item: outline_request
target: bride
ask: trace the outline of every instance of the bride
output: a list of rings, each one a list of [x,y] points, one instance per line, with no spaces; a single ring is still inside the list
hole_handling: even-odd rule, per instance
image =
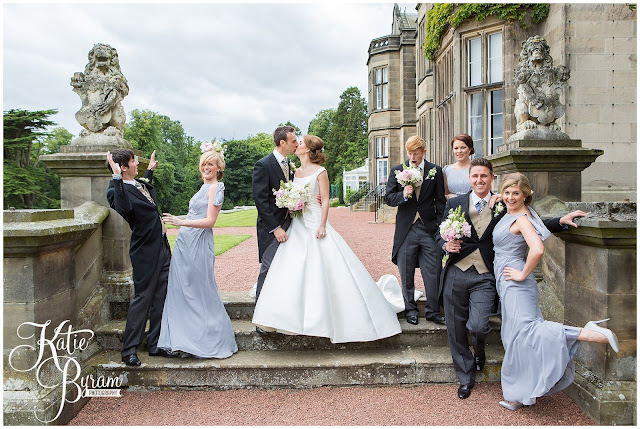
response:
[[[395,335],[402,332],[396,313],[364,266],[342,238],[327,221],[329,208],[329,179],[325,168],[321,166],[325,161],[323,141],[318,136],[305,135],[295,152],[302,165],[296,170],[294,181],[303,185],[308,184],[312,198],[302,211],[302,216],[294,217],[288,232],[288,240],[279,246],[267,275],[254,312],[252,323],[268,332],[275,331],[286,334],[328,337],[334,343],[371,341]],[[319,204],[315,196],[319,193],[323,203]],[[394,276],[389,276],[398,283]]]

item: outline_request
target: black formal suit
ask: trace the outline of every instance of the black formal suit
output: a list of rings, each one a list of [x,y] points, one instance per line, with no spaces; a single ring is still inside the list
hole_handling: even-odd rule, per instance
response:
[[[465,216],[465,220],[471,225],[471,237],[462,237],[460,252],[450,254],[445,266],[442,271],[441,282],[448,338],[454,365],[461,385],[473,385],[475,381],[475,359],[469,348],[467,330],[471,335],[475,354],[484,356],[484,341],[490,330],[489,317],[497,303],[497,296],[493,264],[495,256],[492,236],[495,226],[502,218],[506,212],[506,206],[500,213],[496,213],[496,206],[492,209],[487,205],[482,211],[490,210],[491,219],[483,233],[479,235],[470,217],[470,210],[477,212],[476,206],[470,206],[471,192],[448,200],[441,221],[445,221],[450,209],[460,207]],[[463,271],[456,264],[472,254],[477,248],[488,272],[480,274],[474,265]],[[563,230],[558,218],[543,222],[551,232],[558,232]],[[436,235],[437,246],[442,249],[446,242],[437,230]]]
[[[440,269],[441,252],[436,246],[433,238],[438,226],[438,221],[442,216],[445,204],[443,173],[441,167],[424,160],[423,175],[424,179],[417,197],[415,188],[411,198],[405,199],[403,193],[404,186],[400,185],[395,176],[395,172],[403,169],[405,165],[409,165],[408,159],[405,164],[401,164],[392,168],[387,182],[384,200],[387,205],[397,208],[394,239],[392,254],[392,261],[398,266],[401,278],[406,315],[417,315],[418,312],[414,297],[414,282],[415,268],[419,266],[424,283],[427,300],[425,310],[426,316],[430,317],[439,312],[439,285],[438,276]],[[435,167],[436,171],[434,178],[427,178],[429,171]],[[420,219],[414,222],[416,212],[420,214]]]
[[[148,169],[144,175],[148,182],[136,179],[145,186],[154,201],[155,206],[133,185],[125,184],[122,179],[112,179],[107,190],[107,199],[111,208],[117,211],[127,222],[131,228],[130,251],[135,294],[130,303],[123,340],[122,357],[136,352],[136,349],[142,342],[148,312],[149,314],[150,327],[147,337],[147,348],[150,353],[156,353],[166,293],[171,253],[166,236],[162,234],[162,223],[157,204],[155,188],[151,184],[154,173]]]
[[[281,166],[273,153],[257,161],[254,167],[252,178],[253,195],[258,213],[257,220],[257,233],[259,256],[261,266],[256,289],[256,299],[259,295],[265,278],[276,250],[279,244],[272,232],[280,226],[286,231],[290,225],[291,219],[286,208],[280,208],[276,206],[273,189],[279,190],[281,181],[287,181]],[[289,170],[289,180],[293,180],[293,171]]]

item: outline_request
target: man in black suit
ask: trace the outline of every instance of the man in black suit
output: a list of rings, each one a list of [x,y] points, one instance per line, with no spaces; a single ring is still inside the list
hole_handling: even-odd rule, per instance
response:
[[[107,190],[107,199],[111,208],[117,211],[127,222],[131,228],[130,257],[133,270],[133,277],[135,294],[130,303],[123,337],[122,360],[126,365],[137,366],[141,364],[136,352],[137,347],[142,343],[148,312],[149,314],[149,332],[147,336],[147,348],[150,356],[177,357],[178,353],[158,348],[157,344],[160,332],[163,309],[166,295],[171,252],[157,205],[155,188],[151,185],[154,170],[158,164],[153,153],[143,179],[136,179],[138,172],[138,160],[131,149],[116,149],[107,153],[107,166],[113,175]]]
[[[294,173],[287,156],[294,153],[298,145],[298,141],[293,126],[280,126],[272,133],[275,147],[272,153],[256,162],[253,172],[252,179],[253,195],[258,213],[257,220],[257,235],[259,251],[259,261],[261,265],[256,288],[256,301],[258,298],[268,271],[279,244],[289,239],[286,232],[291,222],[287,208],[276,207],[273,189],[279,190],[281,181],[287,182],[293,179]],[[258,332],[264,333],[260,328],[255,328]]]
[[[491,185],[494,177],[491,163],[483,158],[477,158],[471,161],[469,176],[472,189],[469,193],[448,200],[442,218],[443,222],[451,210],[460,206],[466,220],[471,226],[471,236],[446,242],[441,236],[438,228],[436,239],[438,247],[450,254],[442,273],[443,297],[448,337],[454,365],[460,384],[457,397],[464,399],[468,398],[475,381],[475,372],[482,370],[485,364],[485,339],[490,330],[489,317],[493,310],[496,297],[496,283],[493,271],[494,252],[492,237],[493,229],[506,212],[505,204],[497,203],[492,209],[489,205]],[[585,212],[575,211],[562,218],[552,219],[544,222],[546,227],[553,233],[567,229],[568,225],[577,226],[572,220],[577,216],[587,216]],[[467,330],[471,333],[475,357],[470,351],[467,336]]]
[[[396,217],[392,261],[399,267],[407,322],[418,325],[418,309],[414,297],[415,287],[414,283],[415,269],[419,267],[424,283],[426,296],[425,317],[429,320],[443,325],[444,319],[439,313],[439,279],[441,252],[434,240],[434,235],[438,227],[438,221],[442,216],[445,204],[443,172],[440,167],[425,160],[426,144],[420,136],[411,136],[405,144],[409,159],[404,163],[392,168],[387,182],[384,200],[387,205],[398,208]],[[395,173],[410,165],[420,168],[423,176],[423,183],[418,186],[402,186],[396,178]]]

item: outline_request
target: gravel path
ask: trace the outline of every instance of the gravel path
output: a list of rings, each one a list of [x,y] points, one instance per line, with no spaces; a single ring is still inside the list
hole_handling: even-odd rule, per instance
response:
[[[454,425],[505,426],[572,425],[576,426],[595,425],[563,392],[539,399],[536,405],[512,412],[503,409],[497,405],[502,398],[500,383],[481,383],[476,386],[467,400],[462,401],[457,398],[457,385],[451,384],[381,387],[365,387],[261,390],[132,392],[124,391],[122,398],[92,398],[69,425],[223,425],[227,426],[280,425],[409,425],[413,426]],[[328,220],[352,248],[376,280],[384,274],[398,275],[397,268],[390,260],[394,229],[394,224],[373,224],[374,213],[352,213],[346,208],[331,208]],[[259,268],[254,227],[244,228],[221,228],[213,230],[215,234],[252,234],[251,238],[216,258],[216,276],[220,290],[249,290],[255,281]],[[416,286],[422,288],[422,282],[417,269]],[[176,234],[178,230],[169,230],[169,234]]]
[[[536,405],[512,412],[499,407],[497,403],[502,399],[500,383],[484,383],[476,386],[468,399],[461,401],[456,397],[457,385],[421,385],[409,387],[361,387],[343,388],[327,387],[311,389],[246,390],[166,392],[125,392],[121,398],[92,398],[69,425],[210,425],[241,426],[268,425],[323,425],[356,425],[433,426],[437,425],[520,426],[561,425],[585,426],[594,424],[567,396],[561,393],[539,399]]]

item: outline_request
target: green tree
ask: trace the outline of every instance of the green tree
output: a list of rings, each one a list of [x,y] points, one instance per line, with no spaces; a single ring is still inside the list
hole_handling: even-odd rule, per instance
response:
[[[60,148],[61,146],[70,144],[74,136],[69,131],[62,127],[55,127],[42,141],[42,143],[39,148],[39,155],[58,153],[60,152]]]
[[[55,178],[38,159],[38,153],[43,141],[47,136],[46,128],[57,124],[48,118],[58,111],[54,109],[37,111],[29,111],[21,109],[13,109],[3,112],[3,175],[4,189],[3,202],[5,209],[10,207],[21,208],[56,208],[60,206],[59,183],[56,194],[52,194],[55,190]]]
[[[317,113],[315,117],[310,121],[308,128],[308,134],[317,136],[327,143],[330,139],[334,118],[336,113],[336,109],[325,109]]]
[[[341,176],[343,170],[349,170],[361,166],[367,156],[368,147],[367,138],[367,104],[357,87],[350,87],[341,94],[339,103],[334,116],[325,150],[327,154],[327,161],[326,166],[331,183],[336,183],[337,176]]]
[[[280,123],[278,126],[278,127],[283,126],[290,126],[294,128],[295,130],[295,132],[294,132],[296,136],[300,136],[302,133],[300,129],[294,124],[289,121],[285,122],[287,123]]]
[[[224,209],[231,208],[238,205],[254,205],[252,183],[253,167],[258,160],[270,153],[273,149],[273,143],[268,147],[250,136],[245,140],[240,140],[230,141],[225,144],[225,160],[226,166],[223,180],[225,184],[225,198]]]

